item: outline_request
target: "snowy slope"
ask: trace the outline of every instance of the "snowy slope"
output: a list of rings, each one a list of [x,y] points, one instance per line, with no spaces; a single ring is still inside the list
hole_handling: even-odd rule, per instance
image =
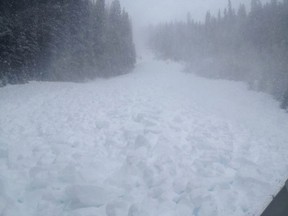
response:
[[[259,215],[288,176],[288,115],[279,110],[277,103],[265,94],[248,91],[244,85],[236,82],[207,80],[183,73],[181,65],[146,58],[136,66],[134,73],[111,79],[82,84],[33,82],[27,85],[11,86],[0,88],[0,216],[106,216],[188,216]]]

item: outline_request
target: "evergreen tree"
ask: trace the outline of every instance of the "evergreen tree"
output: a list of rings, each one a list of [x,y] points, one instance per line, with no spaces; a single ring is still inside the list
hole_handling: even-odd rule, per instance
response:
[[[121,45],[122,47],[121,29],[122,25],[121,21],[122,17],[120,4],[119,0],[114,0],[111,5],[111,7],[109,13],[109,18],[108,22],[109,28],[108,26],[107,41],[107,49],[109,53],[108,56],[110,64],[108,69],[107,69],[109,73],[114,74],[117,70],[121,70],[121,63],[122,59],[117,57],[121,56],[122,49]]]
[[[244,4],[240,4],[240,6],[237,13],[238,19],[241,21],[245,21],[247,18],[247,13],[246,8]]]
[[[107,25],[107,13],[105,7],[105,1],[103,0],[96,0],[95,10],[93,14],[94,18],[93,25],[93,40],[92,44],[93,50],[93,54],[94,58],[98,59],[95,66],[100,71],[105,71],[107,66],[105,66],[109,61],[107,57],[107,52],[105,52],[108,42],[106,41]]]

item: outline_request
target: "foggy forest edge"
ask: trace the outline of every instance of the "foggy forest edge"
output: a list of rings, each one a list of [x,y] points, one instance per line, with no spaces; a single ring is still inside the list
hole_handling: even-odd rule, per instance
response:
[[[285,109],[288,107],[288,30],[288,0],[280,1],[274,0],[263,5],[260,0],[251,0],[251,9],[248,13],[243,3],[236,11],[229,0],[228,5],[223,11],[219,10],[218,14],[215,16],[208,11],[204,22],[197,22],[192,19],[188,12],[186,22],[175,22],[165,23],[150,27],[150,36],[149,45],[157,54],[161,58],[179,61],[183,61],[187,63],[187,71],[192,71],[202,76],[215,79],[226,79],[246,82],[251,89],[268,93],[281,102],[281,107]]]
[[[114,0],[109,7],[105,5],[105,0],[98,0],[94,2],[87,0],[55,0],[51,1],[45,0],[38,1],[34,0],[22,1],[0,1],[0,85],[24,83],[30,80],[61,81],[82,81],[99,77],[109,77],[129,72],[133,68],[136,61],[136,53],[133,38],[131,21],[127,12],[121,8],[119,0]],[[176,60],[182,60],[187,63],[187,70],[209,78],[226,79],[246,82],[250,89],[269,93],[281,102],[281,108],[288,108],[288,41],[287,37],[288,31],[288,0],[281,1],[273,0],[263,5],[260,0],[251,0],[251,10],[247,12],[245,5],[241,4],[236,11],[229,0],[228,5],[222,12],[220,9],[216,17],[207,11],[204,23],[194,21],[188,12],[186,22],[173,22],[158,25],[150,28],[150,47],[161,57]]]

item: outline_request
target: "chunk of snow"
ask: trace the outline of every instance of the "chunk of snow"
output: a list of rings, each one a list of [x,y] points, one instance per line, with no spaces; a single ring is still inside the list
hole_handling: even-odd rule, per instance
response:
[[[65,193],[65,201],[69,209],[74,209],[92,207],[100,207],[104,205],[110,201],[116,198],[122,194],[117,194],[117,192],[115,191],[108,191],[107,189],[96,186],[90,185],[73,185],[67,187]]]

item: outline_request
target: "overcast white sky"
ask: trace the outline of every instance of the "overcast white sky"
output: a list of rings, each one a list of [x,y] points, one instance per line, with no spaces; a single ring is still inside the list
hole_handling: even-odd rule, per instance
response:
[[[206,12],[209,10],[213,13],[217,13],[218,9],[224,9],[227,5],[228,0],[120,0],[122,4],[133,18],[134,22],[138,24],[156,23],[169,20],[182,19],[186,19],[186,15],[189,10],[191,15],[194,19],[201,20],[204,18]],[[248,7],[251,0],[231,0],[233,6],[237,8],[240,3],[245,3]],[[263,3],[268,0],[262,0]]]

